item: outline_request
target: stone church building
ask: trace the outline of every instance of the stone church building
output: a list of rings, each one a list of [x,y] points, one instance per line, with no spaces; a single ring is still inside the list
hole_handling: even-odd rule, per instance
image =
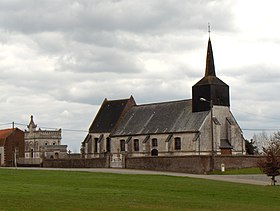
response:
[[[122,160],[124,155],[129,157],[158,156],[214,155],[240,155],[245,154],[245,146],[242,131],[230,110],[230,105],[229,86],[216,76],[212,47],[210,38],[209,38],[207,51],[205,76],[192,87],[192,99],[137,105],[133,97],[127,99],[111,100],[105,99],[100,108],[89,129],[89,132],[82,143],[82,153],[85,158],[98,158],[110,153],[111,157],[110,167],[121,167]]]

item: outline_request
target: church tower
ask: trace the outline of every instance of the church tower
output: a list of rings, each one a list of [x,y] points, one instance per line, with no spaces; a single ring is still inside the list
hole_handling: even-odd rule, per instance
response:
[[[200,100],[200,98],[203,98],[208,101],[212,101],[213,105],[221,106],[225,106],[229,107],[230,105],[229,92],[229,86],[217,77],[216,76],[215,69],[214,60],[211,42],[210,38],[209,36],[208,44],[206,62],[205,74],[203,78],[192,87],[192,111],[195,112],[206,111],[210,110],[210,103],[205,102]]]

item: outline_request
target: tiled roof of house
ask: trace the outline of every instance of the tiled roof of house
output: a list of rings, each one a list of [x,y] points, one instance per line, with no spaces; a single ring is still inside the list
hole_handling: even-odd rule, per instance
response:
[[[0,146],[3,146],[4,144],[5,139],[10,135],[11,135],[13,131],[12,127],[11,129],[6,129],[0,130]]]
[[[192,113],[192,100],[182,100],[180,101],[166,102],[133,106],[125,115],[123,119],[118,126],[111,135],[114,136],[133,135],[146,134],[163,133],[186,132],[197,132],[202,124],[207,115],[209,111],[200,112]]]
[[[133,105],[135,105],[135,102],[132,96],[128,99],[113,100],[109,100],[105,99],[92,124],[89,129],[89,132],[94,133],[96,133],[111,132],[127,109]]]

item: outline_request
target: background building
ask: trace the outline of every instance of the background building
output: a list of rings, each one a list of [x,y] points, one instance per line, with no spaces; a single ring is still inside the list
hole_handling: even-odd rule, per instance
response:
[[[13,128],[9,129],[6,129],[0,130],[0,166],[15,166],[15,161],[16,163],[18,159],[24,158],[24,132],[17,128]]]
[[[43,130],[39,128],[37,131],[37,126],[34,122],[33,116],[31,116],[30,121],[30,122],[27,126],[28,130],[26,130],[24,134],[25,148],[25,163],[35,164],[39,164],[41,163],[43,158],[50,158],[52,159],[65,158],[67,154],[67,145],[61,145],[61,129],[55,130]]]

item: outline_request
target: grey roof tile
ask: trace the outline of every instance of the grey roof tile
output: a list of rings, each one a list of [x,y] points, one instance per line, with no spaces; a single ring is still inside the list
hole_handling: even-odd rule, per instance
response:
[[[128,99],[113,100],[109,100],[105,99],[94,120],[89,129],[89,132],[94,133],[111,132],[117,124],[121,117],[126,111],[129,107],[135,104],[135,102],[132,96]]]
[[[191,132],[198,131],[209,111],[200,112],[192,113],[192,100],[180,100],[182,101],[177,101],[158,103],[133,106],[126,114],[118,126],[111,134],[113,136],[137,135],[144,134],[166,133],[185,132]]]

